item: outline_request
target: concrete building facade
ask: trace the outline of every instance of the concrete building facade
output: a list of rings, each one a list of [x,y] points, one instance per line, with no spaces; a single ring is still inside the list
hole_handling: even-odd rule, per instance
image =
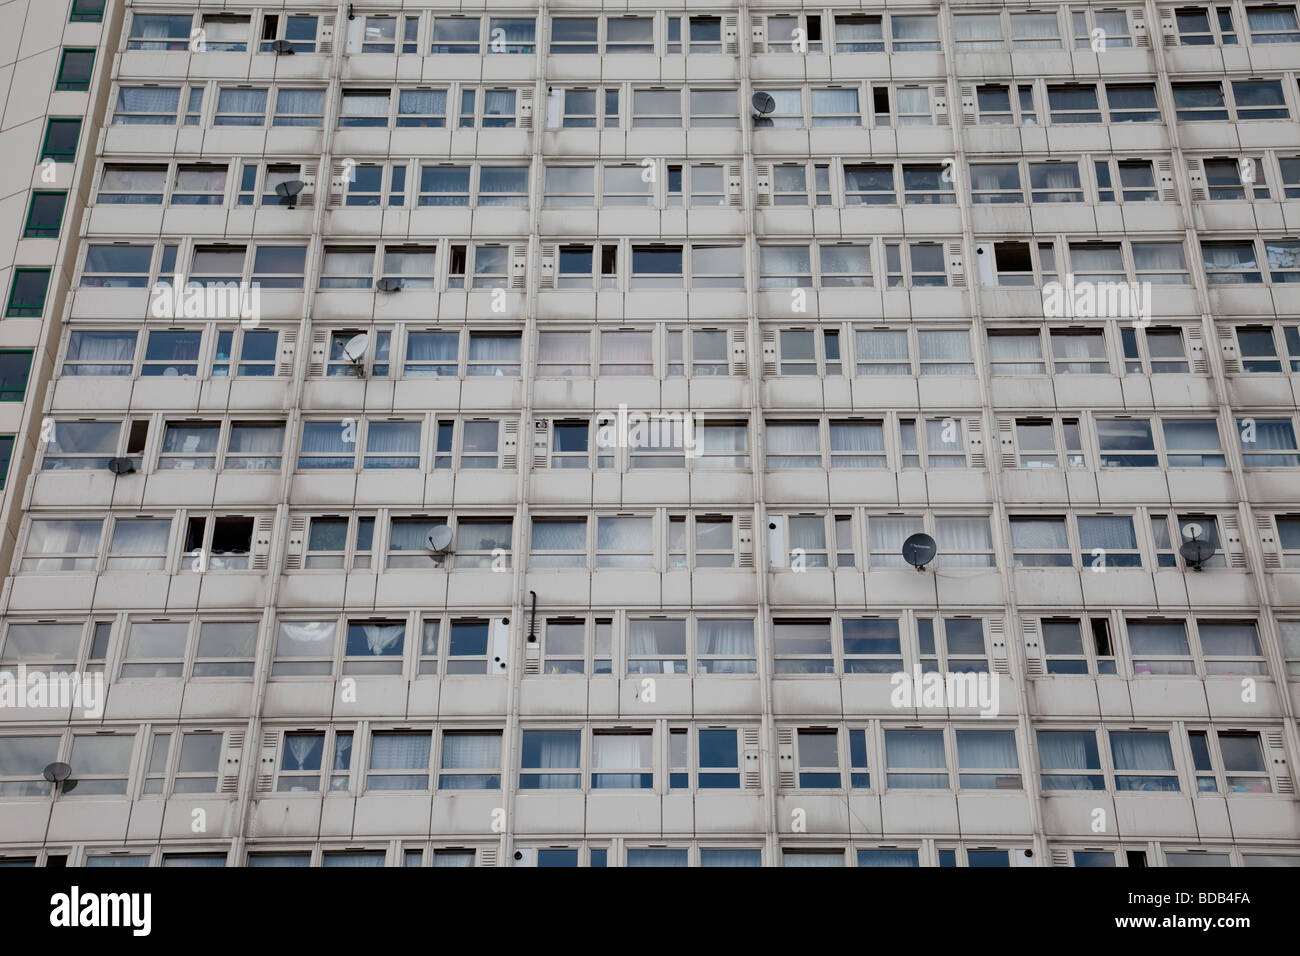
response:
[[[0,676],[0,863],[47,865],[918,866],[1300,866],[1300,815],[1293,768],[1300,751],[1300,29],[1295,4],[638,2],[58,3],[8,3],[6,161],[23,188],[8,197],[9,294],[0,344],[35,353],[24,403],[0,407],[14,449],[6,492]],[[928,534],[934,556],[902,547]]]

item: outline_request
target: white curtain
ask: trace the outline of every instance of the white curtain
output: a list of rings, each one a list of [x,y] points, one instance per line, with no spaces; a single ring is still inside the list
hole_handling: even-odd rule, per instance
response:
[[[179,89],[172,87],[123,87],[119,89],[118,110],[133,113],[169,114],[165,117],[160,117],[158,121],[169,123],[173,121],[179,102]],[[265,91],[260,91],[264,102]]]
[[[769,422],[766,428],[766,440],[769,453],[778,454],[810,453],[816,455],[819,451],[818,428],[817,423],[791,422]]]
[[[518,334],[489,335],[485,334],[473,334],[470,338],[468,355],[470,362],[501,363],[518,363],[520,355],[520,338]]]
[[[1262,656],[1255,624],[1248,622],[1212,622],[1204,621],[1197,624],[1203,652],[1207,656],[1244,657],[1257,657]]]
[[[366,649],[373,657],[392,653],[400,653],[400,645],[405,633],[404,625],[368,625],[361,625],[359,629],[365,641]],[[349,653],[353,653],[353,648],[349,647]],[[394,648],[390,653],[390,648]]]
[[[475,851],[449,851],[443,850],[435,852],[433,866],[438,867],[473,867],[475,862]]]
[[[266,109],[267,89],[254,89],[224,88],[220,90],[217,107],[217,114],[264,114]]]
[[[627,853],[627,867],[636,867],[665,868],[687,866],[687,851],[683,849],[646,849],[628,848]]]
[[[443,118],[446,113],[446,102],[447,92],[443,90],[404,90],[400,92],[398,110],[399,124],[406,125],[401,123],[400,116],[413,116]]]
[[[484,95],[484,106],[483,113],[484,117],[495,116],[504,116],[513,119],[515,115],[515,90],[485,90]]]
[[[846,89],[812,89],[812,106],[815,125],[838,125],[847,126],[856,125],[860,122],[858,91],[855,87]]]
[[[652,354],[652,332],[619,332],[605,331],[600,334],[600,351],[601,371],[606,374],[622,375],[639,374],[649,374],[653,359]]]
[[[171,523],[168,519],[119,519],[115,522],[111,548],[113,555],[138,555],[139,557],[115,557],[111,565],[116,569],[149,569],[162,567],[162,556],[166,553]]]
[[[975,15],[959,15],[953,18],[958,49],[967,51],[976,50],[996,50],[1002,48],[1001,22],[1000,14],[979,14]]]
[[[884,442],[883,425],[879,423],[832,422],[830,428],[831,446],[833,451],[859,452],[872,451],[884,451],[885,446]]]
[[[1131,648],[1135,656],[1151,655],[1160,656],[1185,656],[1189,654],[1187,639],[1184,625],[1178,621],[1158,622],[1130,621],[1126,624]]]
[[[1124,516],[1079,516],[1078,521],[1081,545],[1086,557],[1096,548],[1119,552],[1136,550],[1137,546],[1135,532],[1131,518]]]
[[[757,849],[741,848],[707,848],[701,850],[701,867],[761,867],[761,851]]]
[[[352,456],[355,450],[355,443],[344,442],[344,426],[342,422],[307,422],[303,429],[301,450],[305,453],[310,452],[332,452]]]
[[[524,766],[530,769],[574,769],[580,766],[581,735],[580,731],[526,731],[524,742]]]
[[[1053,13],[1038,14],[1034,13],[1011,14],[1012,33],[1017,49],[1059,49],[1061,45],[1057,15]]]
[[[1146,732],[1112,731],[1110,735],[1111,750],[1116,770],[1164,770],[1171,771],[1175,769],[1170,745],[1168,732]]]
[[[598,521],[597,534],[597,546],[599,550],[626,551],[649,551],[651,547],[651,518],[626,518],[600,517]]]
[[[134,358],[137,332],[96,332],[71,332],[67,356],[67,361],[128,363]],[[78,369],[76,374],[89,375],[128,374],[130,368],[121,364],[112,366],[85,366]]]
[[[843,851],[806,851],[784,850],[782,863],[783,867],[841,867],[845,865]],[[894,18],[896,24],[898,18]]]
[[[367,444],[366,449],[368,453],[386,453],[408,455],[418,455],[420,449],[421,429],[421,422],[370,422],[367,431]]]
[[[97,554],[103,522],[99,520],[35,520],[31,524],[27,545],[27,553]]]
[[[541,521],[535,520],[532,525],[531,540],[531,547],[533,551],[586,550],[586,521]]]
[[[429,548],[427,539],[433,528],[442,522],[430,520],[411,520],[393,519],[391,525],[389,547],[391,551],[407,551],[426,552]]]
[[[753,621],[744,620],[702,619],[697,622],[697,650],[700,655],[719,656],[752,657],[754,653]]]
[[[942,730],[886,730],[886,746],[887,760],[889,768],[912,769],[930,768],[935,769],[947,769]]]
[[[429,765],[431,734],[427,732],[377,732],[372,734],[369,768],[373,770],[409,770],[426,769]]]
[[[922,363],[930,360],[969,361],[971,357],[969,331],[962,329],[955,330],[931,330],[918,332],[918,350]],[[969,366],[957,364],[948,367],[951,374],[969,374]],[[944,366],[929,365],[926,372],[933,374],[944,374]]]
[[[496,770],[500,768],[501,733],[497,732],[486,733],[444,732],[441,761],[441,769],[487,769]]]
[[[648,733],[595,733],[593,737],[593,768],[597,770],[636,770],[649,769],[652,765],[652,746],[653,736]]]
[[[1095,732],[1089,731],[1039,731],[1037,736],[1040,764],[1044,770],[1080,770],[1100,768]],[[1061,786],[1054,784],[1052,789],[1066,789]],[[1081,785],[1078,789],[1088,789],[1087,785]],[[1074,778],[1083,782],[1085,778]]]
[[[981,516],[973,517],[938,517],[935,522],[940,561],[950,567],[968,567],[991,566],[993,562],[991,533],[988,518]]]
[[[956,735],[959,764],[960,769],[1010,769],[1019,767],[1014,732],[1009,730],[1005,731],[989,731],[959,730]]]
[[[656,621],[648,620],[634,620],[630,622],[629,651],[630,655],[640,657],[654,656],[673,657],[685,657],[685,622],[681,620]]]
[[[296,734],[286,735],[289,755],[294,762],[294,770],[319,769],[321,762],[321,755],[323,748],[324,736],[316,734]]]
[[[277,454],[282,450],[284,425],[279,425],[246,423],[233,425],[231,430],[229,451],[233,453]]]
[[[276,651],[276,657],[332,657],[336,625],[334,621],[280,621]]]

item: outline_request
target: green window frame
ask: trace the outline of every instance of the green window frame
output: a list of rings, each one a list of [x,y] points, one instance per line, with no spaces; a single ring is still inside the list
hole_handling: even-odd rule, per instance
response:
[[[70,162],[75,160],[80,136],[82,120],[78,118],[49,118],[47,124],[41,154],[41,160],[48,158],[60,162]],[[66,136],[66,132],[75,130],[70,149],[61,142],[56,144],[55,139],[62,141]],[[56,130],[59,134],[56,138]]]
[[[70,22],[102,22],[104,12],[106,5],[106,0],[73,0],[70,15]]]
[[[94,67],[96,52],[94,48],[63,48],[54,90],[67,91],[85,91],[89,90]],[[71,78],[67,78],[70,62],[76,71]],[[78,75],[84,62],[84,79]]]
[[[0,402],[20,402],[24,400],[29,381],[32,361],[32,350],[14,349],[0,349]],[[19,357],[16,361],[10,361],[10,357]],[[25,358],[25,363],[20,359]]]
[[[40,268],[14,268],[5,317],[39,317],[43,314],[49,283],[50,269]],[[35,294],[39,287],[39,297]]]
[[[67,191],[56,191],[34,190],[32,194],[23,234],[24,238],[58,238],[66,205]]]
[[[4,490],[6,482],[8,470],[11,462],[13,449],[15,442],[15,436],[11,435],[0,435],[0,493]]]

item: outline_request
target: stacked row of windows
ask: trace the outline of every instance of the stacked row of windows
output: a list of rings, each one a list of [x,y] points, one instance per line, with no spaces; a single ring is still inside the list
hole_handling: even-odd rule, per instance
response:
[[[508,617],[453,615],[318,615],[284,615],[260,647],[271,659],[272,680],[342,676],[504,676],[510,640]],[[678,675],[757,675],[755,620],[741,612],[591,613],[550,611],[529,625],[524,675],[550,677]],[[114,620],[8,621],[0,666],[111,672],[115,679],[251,679],[258,657],[260,622],[228,616],[204,617],[133,617],[119,625],[113,645]],[[1123,617],[1118,633],[1110,616],[1051,613],[1026,619],[1026,633],[1041,634],[1042,648],[1030,677],[1216,678],[1269,677],[1269,669],[1256,621],[1229,617]],[[991,673],[1002,619],[970,614],[946,614],[921,609],[905,613],[777,615],[772,620],[772,672],[781,677],[888,675],[912,672],[973,675]],[[1277,620],[1286,669],[1283,679],[1300,679],[1300,619]]]
[[[777,727],[781,790],[950,791],[1024,790],[1015,729],[901,726],[872,720],[863,726]],[[1280,744],[1281,730],[1257,731],[1213,727],[1133,730],[1094,726],[1086,729],[1036,729],[1041,791],[1188,792],[1199,794],[1272,794],[1291,782],[1273,779],[1265,753]],[[521,729],[518,790],[738,790],[759,788],[757,727],[673,726]],[[500,790],[502,786],[502,729],[489,727],[354,730],[336,726],[275,733],[279,758],[274,790],[285,793]],[[229,732],[171,727],[146,731],[9,735],[0,737],[0,797],[48,796],[52,785],[40,776],[43,766],[60,758],[78,768],[77,777],[62,789],[62,796],[171,796],[220,792],[222,753],[230,747]],[[132,781],[131,758],[137,745],[148,745],[143,780]]]
[[[736,53],[738,47],[736,18],[709,14],[585,15],[551,14],[546,48],[550,55],[664,55]],[[1095,49],[1094,30],[1104,30],[1105,50],[1147,45],[1145,11],[1139,7],[1100,10],[1071,6],[1062,11],[1038,10],[954,14],[952,44],[956,52]],[[939,15],[914,13],[816,12],[780,12],[755,18],[752,37],[755,53],[904,53],[942,50]],[[539,38],[535,16],[476,16],[378,12],[348,21],[348,53],[443,55],[534,54]],[[333,17],[323,14],[248,14],[134,13],[126,44],[128,51],[276,52],[275,41],[286,40],[294,53],[325,52],[319,44],[333,32]],[[1239,40],[1238,22],[1245,25],[1239,41],[1254,44],[1300,42],[1300,29],[1294,4],[1248,3],[1166,8],[1161,17],[1170,21],[1181,45],[1237,45]],[[202,46],[194,46],[195,31],[200,31]]]
[[[1007,468],[1104,470],[1120,468],[1227,468],[1219,420],[1209,417],[1090,414],[1086,416],[1032,414],[998,420]],[[280,471],[283,467],[285,424],[275,420],[165,420],[157,446],[149,446],[149,418],[128,420],[52,420],[40,468],[48,471],[97,470],[109,467],[114,458],[129,458],[135,471]],[[296,471],[516,469],[518,421],[486,415],[460,417],[312,418],[302,423],[294,466]],[[931,413],[885,417],[765,418],[765,470],[815,469],[903,471],[985,467],[979,419]],[[742,418],[700,417],[685,421],[679,412],[628,424],[625,438],[614,413],[595,418],[566,417],[535,421],[534,470],[554,468],[626,472],[639,469],[750,470],[749,423]],[[1245,468],[1300,468],[1300,451],[1293,417],[1272,416],[1237,418],[1235,426]]]
[[[922,841],[882,844],[855,843],[847,848],[832,841],[814,840],[796,847],[783,847],[776,865],[788,867],[959,867],[1008,867],[1032,864],[1033,851],[1024,846],[1001,846],[976,840],[966,844]],[[628,867],[763,867],[765,850],[757,846],[671,840],[648,846],[628,837],[621,852],[600,841],[522,846],[514,852],[511,865],[529,867],[604,867],[621,865]],[[349,849],[283,844],[273,849],[265,842],[247,852],[246,866],[368,866],[454,866],[495,865],[495,852],[471,847],[415,844],[405,841],[395,851],[378,845],[370,849]],[[1300,866],[1300,855],[1256,845],[1241,851],[1225,846],[1191,849],[1167,841],[1162,847],[1163,865],[1169,867]],[[90,867],[204,866],[227,867],[228,853],[161,849],[156,853],[149,846],[123,850],[87,847],[84,865]],[[1082,867],[1148,867],[1147,850],[1096,846],[1083,849],[1053,848],[1054,865]],[[0,856],[0,867],[37,866],[36,856]],[[66,865],[66,855],[49,853],[45,866]]]
[[[263,377],[289,374],[293,333],[272,328],[203,329],[169,326],[142,331],[76,328],[69,332],[60,375],[83,377]],[[615,328],[539,331],[534,374],[540,378],[633,376],[663,378],[745,375],[744,330],[737,328],[686,328],[642,324]],[[1188,346],[1199,342],[1200,329],[1171,325],[1101,327],[1072,322],[1069,326],[991,328],[985,343],[992,376],[1104,374],[1148,375],[1204,373],[1203,360],[1190,357]],[[838,327],[765,329],[765,376],[974,376],[969,331],[960,328]],[[519,376],[521,368],[521,333],[513,331],[430,329],[401,326],[332,329],[321,335],[323,355],[311,362],[310,376],[391,378]],[[1239,362],[1228,373],[1273,374],[1300,372],[1300,325],[1251,323],[1223,329],[1234,337]],[[21,400],[25,387],[29,352],[0,352],[0,399]],[[371,346],[358,362],[347,358],[346,343],[364,332]]]
[[[88,242],[78,282],[78,288],[148,288],[181,280],[205,287],[248,281],[263,289],[302,289],[306,284],[307,245],[298,243],[191,242],[178,266],[179,243]],[[876,287],[947,287],[964,283],[959,240],[882,238],[874,240],[820,242],[758,241],[758,289]],[[451,242],[423,244],[325,243],[316,279],[318,289],[372,290],[384,279],[396,289],[506,289],[524,265],[522,249],[498,242]],[[655,242],[615,241],[562,243],[555,248],[555,277],[546,284],[559,289],[669,289],[743,289],[745,285],[745,245],[732,241]],[[1005,241],[977,242],[977,264],[982,285],[1023,287],[1060,281],[1059,261],[1076,282],[1101,283],[1128,282],[1188,286],[1192,281],[1182,240]],[[1201,262],[1210,285],[1284,285],[1300,281],[1300,240],[1266,237],[1259,239],[1203,239],[1200,243]],[[15,276],[7,315],[40,315],[48,277],[47,270],[38,273],[39,289],[27,290]]]
[[[724,162],[675,162],[665,159],[651,168],[641,164],[547,164],[545,171],[543,208],[680,207],[726,207],[737,197],[734,178]],[[971,192],[975,204],[1040,203],[1152,202],[1172,198],[1172,185],[1157,186],[1157,167],[1163,159],[1080,158],[969,164]],[[811,161],[777,162],[761,169],[767,186],[759,201],[779,206],[955,205],[954,176],[940,163]],[[363,163],[349,168],[340,200],[344,206],[528,207],[530,174],[528,165],[411,161]],[[276,188],[305,174],[301,163],[106,163],[95,200],[99,204],[154,205],[282,205],[285,201]],[[1281,181],[1285,198],[1300,196],[1300,158],[1279,156],[1275,173],[1272,153],[1243,158],[1212,157],[1195,160],[1204,191],[1211,200],[1270,199],[1269,181]],[[25,235],[45,235],[57,230],[66,193],[34,192]],[[237,189],[232,192],[231,166],[240,171]]]
[[[128,82],[117,87],[111,125],[323,128],[332,94],[338,98],[338,128],[399,128],[524,129],[532,125],[532,87],[459,84],[402,88],[344,85],[334,94],[329,86],[258,86],[193,83],[184,86],[136,85]],[[643,88],[629,82],[615,85],[552,87],[546,102],[546,126],[551,129],[739,129],[748,113],[741,106],[738,88],[705,86]],[[974,87],[963,108],[972,125],[1050,125],[1164,123],[1157,84],[1149,82],[1061,83],[1043,79],[1020,82],[985,82]],[[948,99],[945,85],[866,82],[813,86],[764,84],[756,92],[770,96],[774,108],[753,121],[760,128],[880,128],[948,125]],[[1286,90],[1296,91],[1286,78],[1171,81],[1168,96],[1178,122],[1289,120],[1293,115]]]

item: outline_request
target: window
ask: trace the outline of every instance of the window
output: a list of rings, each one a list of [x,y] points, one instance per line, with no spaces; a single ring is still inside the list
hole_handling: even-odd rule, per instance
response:
[[[501,788],[501,733],[497,731],[443,731],[438,788],[446,790],[495,790]]]
[[[1222,121],[1230,119],[1224,98],[1222,85],[1218,82],[1205,83],[1172,83],[1172,88],[1177,119],[1182,122],[1209,121]]]
[[[901,646],[900,623],[897,618],[846,618],[841,621],[844,657],[844,672],[848,674],[861,673],[892,674],[904,671]]]
[[[268,88],[226,87],[219,90],[216,108],[213,120],[214,126],[263,126],[265,121]]]
[[[977,204],[991,204],[1020,203],[1024,201],[1020,178],[1019,165],[1013,164],[972,164],[970,168],[972,201]]]
[[[653,738],[650,730],[630,732],[597,730],[592,733],[592,768],[590,784],[592,789],[651,789],[653,785]]]
[[[1125,372],[1129,374],[1184,374],[1190,371],[1182,330],[1177,327],[1148,326],[1144,328],[1120,328],[1125,364]]]
[[[1254,732],[1213,730],[1188,730],[1188,737],[1193,757],[1197,793],[1272,793],[1273,789],[1259,734]]]
[[[273,52],[275,40],[288,40],[294,53],[313,53],[317,51],[316,41],[318,26],[318,17],[311,15],[294,15],[264,14],[259,52]]]
[[[1095,422],[1097,430],[1101,466],[1105,468],[1126,467],[1157,467],[1158,463],[1150,421],[1146,419],[1116,418],[1098,418]]]
[[[1095,731],[1080,731],[1066,730],[1054,731],[1038,730],[1037,738],[1042,789],[1046,791],[1057,790],[1100,790],[1105,789]]]
[[[170,14],[152,15],[137,13],[133,16],[127,46],[128,50],[174,51],[188,51],[191,39],[192,14]]]
[[[1115,783],[1116,791],[1176,791],[1180,789],[1167,732],[1125,731],[1109,731],[1111,752],[1116,772]]]
[[[105,565],[106,570],[160,570],[164,568],[170,537],[171,519],[135,518],[115,518],[108,558]]]
[[[1267,4],[1262,6],[1246,7],[1247,25],[1250,31],[1252,43],[1271,43],[1300,42],[1300,25],[1297,21],[1296,8],[1292,5]]]
[[[1108,121],[1112,123],[1135,122],[1160,122],[1161,116],[1153,84],[1121,84],[1107,83],[1105,87],[1108,110]]]
[[[78,91],[85,91],[89,89],[95,57],[95,49],[63,48],[55,84],[55,90]]]
[[[1166,453],[1166,464],[1170,467],[1226,467],[1226,459],[1223,453],[1218,431],[1218,422],[1214,419],[1172,419],[1166,418],[1161,420]]]
[[[1276,515],[1275,520],[1277,531],[1277,538],[1281,551],[1281,562],[1283,567],[1292,568],[1300,568],[1300,515]]]
[[[272,121],[272,126],[291,127],[321,128],[323,123],[325,93],[324,89],[293,89],[279,88],[276,93],[275,110]]]
[[[1047,86],[1048,102],[1052,122],[1062,124],[1090,124],[1102,122],[1096,87],[1091,85],[1062,84]]]
[[[798,785],[800,789],[839,789],[841,785],[841,775],[839,769],[839,750],[836,730],[819,729],[799,729],[796,733],[798,773]]]
[[[81,118],[48,118],[40,158],[41,160],[50,159],[56,162],[70,162],[75,159],[81,128]]]
[[[579,789],[581,785],[581,730],[522,730],[520,785],[521,790],[541,789]],[[609,752],[613,756],[613,744]]]
[[[39,317],[43,313],[50,274],[50,269],[14,268],[5,317]]]
[[[1185,625],[1182,621],[1152,618],[1148,619],[1129,619],[1126,624],[1133,661],[1133,667],[1135,675],[1194,675],[1194,668]]]
[[[1108,619],[1095,618],[1082,622],[1075,618],[1044,618],[1040,623],[1046,662],[1046,673],[1055,675],[1090,674],[1089,660],[1096,660],[1096,674],[1116,674],[1116,667],[1110,642]],[[1089,639],[1085,648],[1084,628],[1086,624]]]
[[[101,22],[107,0],[72,0],[70,15],[70,22]]]
[[[25,552],[21,565],[22,571],[89,571],[95,568],[99,551],[103,522],[99,520],[73,519],[35,519],[30,522]]]
[[[1206,676],[1231,676],[1268,675],[1268,669],[1259,640],[1256,625],[1251,621],[1212,620],[1197,619],[1196,626]]]
[[[242,377],[267,376],[275,375],[278,356],[278,335],[277,331],[241,329],[237,331],[224,331],[218,332],[211,374],[215,377],[236,375]]]
[[[1297,445],[1295,429],[1292,420],[1288,418],[1249,418],[1236,420],[1245,467],[1300,467],[1300,449]]]
[[[32,354],[30,350],[0,350],[0,402],[21,402],[24,398],[29,376]]]
[[[688,673],[686,658],[686,622],[681,619],[648,618],[629,620],[628,674],[681,674]]]
[[[887,780],[890,788],[905,789],[948,789],[949,783],[943,730],[885,729],[885,741],[887,768]]]
[[[775,654],[774,669],[775,674],[834,674],[830,623],[829,619],[809,619],[779,618],[773,620],[773,633]]]
[[[1241,241],[1202,241],[1201,246],[1203,263],[1209,284],[1257,284],[1263,282],[1253,241]]]
[[[371,733],[369,762],[366,783],[367,790],[427,790],[429,786],[431,731],[375,731]]]
[[[14,444],[14,436],[10,435],[0,435],[0,491],[4,490],[11,461]]]
[[[1018,790],[1022,787],[1014,730],[969,730],[957,729],[955,733],[958,761],[960,788],[967,789]]]
[[[1110,372],[1110,364],[1107,356],[1104,332],[1099,330],[1051,329],[1049,335],[1051,340],[1053,357],[1053,370],[1055,374],[1106,374]]]

